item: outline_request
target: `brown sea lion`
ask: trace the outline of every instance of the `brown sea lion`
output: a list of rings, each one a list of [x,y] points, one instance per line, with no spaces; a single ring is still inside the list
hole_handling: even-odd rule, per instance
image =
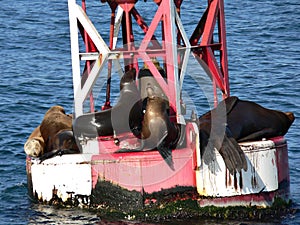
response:
[[[46,149],[49,151],[51,148],[50,143],[51,145],[52,140],[57,133],[62,130],[68,129],[71,130],[72,128],[72,117],[68,115],[65,114],[65,109],[61,106],[53,106],[46,112],[42,121],[40,127],[41,134],[44,140],[46,145]]]
[[[172,150],[176,145],[180,137],[180,126],[170,121],[167,111],[169,105],[167,101],[159,96],[156,95],[151,87],[147,87],[147,92],[148,96],[147,101],[146,108],[142,125],[142,130],[141,135],[143,150],[150,150],[156,148],[160,153],[171,169],[175,170],[174,169],[172,158]]]
[[[32,133],[24,145],[24,149],[27,155],[34,157],[39,157],[48,153],[52,151],[63,149],[68,149],[73,151],[74,153],[78,153],[79,151],[74,138],[71,126],[72,126],[72,116],[65,114],[63,107],[59,106],[53,106],[46,112],[43,119],[41,123]]]
[[[157,149],[163,158],[173,171],[174,167],[172,157],[172,150],[178,143],[181,138],[182,139],[180,126],[175,123],[171,122],[168,113],[168,102],[166,99],[162,98],[156,94],[151,86],[147,86],[147,92],[146,105],[143,119],[141,133],[140,132],[141,145],[139,148],[131,149],[121,149],[116,152],[150,151],[149,150]]]
[[[144,143],[143,145],[144,149],[152,149],[160,145],[163,141],[168,142],[171,146],[171,142],[172,142],[177,140],[178,132],[177,128],[174,123],[171,122],[169,116],[167,112],[168,102],[164,99],[156,95],[151,87],[148,87],[147,90],[148,95],[145,112],[143,120],[142,127],[141,137]]]
[[[141,94],[141,98],[143,99],[147,98],[147,88],[150,83],[152,87],[155,91],[156,95],[157,95],[166,99],[167,99],[166,95],[165,94],[158,83],[157,82],[147,65],[148,64],[144,64],[144,68],[143,66],[139,71],[138,77],[139,83],[139,89]],[[163,68],[161,67],[160,66],[159,62],[154,58],[151,59],[151,60],[163,78],[166,80],[167,78],[166,74]]]
[[[208,153],[209,156],[215,147],[222,156],[227,167],[231,173],[238,171],[242,169],[247,170],[247,165],[245,156],[237,142],[260,140],[263,138],[268,138],[285,135],[294,120],[294,116],[293,113],[285,113],[278,111],[265,108],[253,102],[240,100],[236,97],[229,97],[220,102],[216,108],[208,112],[199,118],[199,125],[201,145],[200,143],[201,154]]]
[[[54,137],[58,132],[62,130],[67,129],[71,130],[72,128],[72,117],[68,115],[66,115],[64,108],[61,106],[55,105],[57,106],[52,106],[45,114],[42,122],[40,128],[43,139],[44,138],[47,148],[47,143],[48,145],[50,139]]]

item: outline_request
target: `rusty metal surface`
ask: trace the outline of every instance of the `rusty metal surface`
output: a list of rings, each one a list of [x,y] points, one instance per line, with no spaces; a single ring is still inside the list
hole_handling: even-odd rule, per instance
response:
[[[28,157],[26,163],[29,193],[35,198],[44,202],[68,202],[73,201],[87,205],[90,205],[89,199],[92,193],[100,193],[99,184],[105,182],[111,183],[125,192],[137,194],[136,202],[138,206],[145,203],[144,195],[154,193],[159,193],[177,187],[197,187],[199,204],[203,206],[211,204],[218,206],[249,205],[270,206],[276,197],[281,197],[288,200],[289,196],[289,176],[287,164],[287,146],[284,138],[247,143],[240,143],[247,156],[248,164],[248,171],[243,171],[239,174],[230,175],[227,171],[220,155],[216,154],[216,160],[210,165],[204,165],[196,170],[196,154],[185,148],[173,151],[174,162],[176,170],[172,171],[161,158],[157,151],[115,154],[84,154],[57,156],[42,162]],[[148,202],[157,201],[150,198]],[[95,199],[100,200],[99,196],[93,200],[95,205]]]
[[[88,205],[89,203],[87,197],[89,197],[91,193],[91,174],[90,155],[75,154],[73,155],[69,155],[57,156],[53,158],[45,160],[41,162],[38,160],[32,159],[30,162],[30,172],[29,180],[31,177],[32,189],[32,193],[34,197],[40,201],[45,202],[58,201],[65,202],[77,199],[80,203]]]
[[[276,152],[275,145],[273,141],[268,140],[268,141],[241,143],[240,144],[246,155],[249,170],[231,174],[227,171],[223,160],[220,154],[215,150],[215,159],[208,164],[205,163],[203,159],[201,167],[197,172],[197,184],[200,195],[215,197],[225,197],[250,194],[258,194],[262,192],[268,192],[278,190],[278,177],[276,159]]]

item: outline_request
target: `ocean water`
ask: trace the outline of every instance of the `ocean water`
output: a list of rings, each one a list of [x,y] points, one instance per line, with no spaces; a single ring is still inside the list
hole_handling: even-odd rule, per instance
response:
[[[67,112],[72,112],[73,106],[73,100],[68,15],[67,1],[49,0],[20,0],[16,1],[1,1],[0,26],[0,66],[1,70],[0,97],[0,224],[97,224],[105,223],[94,213],[89,211],[77,209],[57,209],[49,206],[33,204],[27,196],[27,182],[25,166],[25,154],[23,150],[23,144],[34,128],[40,123],[46,110],[50,107],[58,104],[64,106]],[[294,208],[299,209],[300,199],[300,156],[299,152],[300,138],[300,55],[300,2],[296,0],[273,1],[269,0],[248,0],[242,1],[233,0],[225,2],[228,53],[231,94],[241,98],[254,101],[266,107],[284,111],[291,111],[295,113],[296,119],[286,136],[289,147],[289,159],[291,182],[291,197]],[[187,13],[184,23],[189,35],[195,26],[194,21],[200,16],[194,14],[194,9],[202,6],[202,1],[187,1],[183,3]],[[267,224],[300,224],[300,212],[295,214]],[[220,224],[220,221],[199,219],[182,223],[199,224]],[[260,224],[259,222],[231,221],[222,221],[222,224]],[[108,28],[108,21],[99,21],[98,26],[104,24]],[[179,224],[179,221],[170,221],[174,224]],[[99,1],[91,3],[98,6]],[[107,37],[107,33],[102,34]]]

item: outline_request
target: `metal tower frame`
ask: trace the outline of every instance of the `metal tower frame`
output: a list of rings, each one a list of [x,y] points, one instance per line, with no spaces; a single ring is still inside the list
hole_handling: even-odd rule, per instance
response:
[[[181,113],[180,100],[180,94],[184,76],[185,68],[187,64],[187,56],[191,51],[207,64],[212,76],[215,105],[218,101],[217,90],[218,88],[225,99],[229,94],[228,67],[227,56],[224,5],[223,0],[208,0],[207,7],[190,38],[186,34],[180,18],[180,11],[183,0],[154,0],[158,7],[150,25],[148,26],[138,11],[135,6],[138,0],[103,0],[100,2],[109,4],[111,11],[111,18],[109,44],[107,45],[89,18],[86,13],[86,1],[82,0],[81,5],[77,4],[75,0],[68,0],[71,42],[72,66],[74,93],[75,115],[76,117],[83,114],[83,103],[89,96],[90,100],[90,111],[94,112],[94,101],[92,91],[93,86],[100,73],[105,63],[108,63],[108,77],[102,79],[107,79],[106,100],[103,109],[110,107],[110,85],[111,59],[123,58],[125,63],[123,67],[125,71],[131,68],[135,68],[139,71],[137,60],[142,60],[147,66],[160,86],[167,96],[169,100],[170,107],[173,111],[174,119],[179,123],[185,123]],[[163,79],[157,68],[151,60],[154,57],[162,57],[167,76],[167,81]],[[139,46],[137,45],[133,28],[134,20],[144,33],[144,36]],[[116,49],[116,44],[120,27],[122,28],[122,34],[123,48]],[[82,37],[85,52],[80,52],[79,33]],[[159,26],[161,26],[161,35],[160,39],[154,35]],[[84,71],[80,66],[80,61],[85,61]],[[185,49],[183,56],[180,49]]]

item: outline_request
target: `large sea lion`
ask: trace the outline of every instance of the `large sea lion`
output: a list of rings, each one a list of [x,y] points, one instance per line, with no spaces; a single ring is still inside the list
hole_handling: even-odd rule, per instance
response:
[[[283,112],[276,110],[268,109],[261,106],[254,102],[249,101],[241,100],[236,97],[232,97],[228,99],[225,99],[225,103],[230,102],[230,111],[228,112],[227,119],[228,126],[232,135],[236,140],[240,142],[245,141],[260,140],[263,138],[270,138],[278,136],[284,136],[288,131],[295,119],[293,112]]]
[[[65,115],[65,111],[63,107],[58,105],[52,107],[46,112],[42,121],[40,127],[41,134],[44,140],[46,145],[46,149],[51,149],[51,143],[53,142],[52,138],[53,139],[59,131],[67,129],[72,131],[72,117],[66,114]]]
[[[175,123],[171,122],[168,113],[167,114],[168,103],[165,99],[160,97],[156,95],[151,87],[148,87],[147,90],[148,96],[147,101],[146,108],[143,121],[142,126],[141,138],[143,143],[143,150],[150,150],[155,148],[159,151],[162,156],[172,169],[174,169],[173,164],[172,158],[171,151],[176,145],[180,137],[180,127]]]
[[[136,70],[132,69],[125,73],[121,79],[120,84],[120,96],[118,101],[116,105],[111,108],[106,110],[93,113],[88,113],[77,117],[73,123],[73,130],[77,141],[81,138],[94,138],[100,136],[105,136],[116,135],[120,133],[133,131],[134,132],[140,129],[142,118],[142,104],[139,93],[136,86],[135,81]]]
[[[79,153],[79,151],[74,138],[72,130],[72,116],[66,115],[63,107],[59,106],[53,106],[46,112],[43,119],[41,123],[31,134],[24,145],[24,149],[27,155],[34,157],[39,157],[47,154],[47,153],[64,149],[67,149],[73,153]]]
[[[162,98],[159,94],[155,93],[151,85],[147,87],[147,94],[145,110],[143,118],[141,133],[140,132],[141,145],[139,148],[133,149],[121,149],[117,152],[146,151],[157,149],[163,158],[173,171],[174,167],[172,157],[172,150],[178,143],[182,138],[180,126],[175,123],[171,122],[168,113],[168,101],[164,98]]]
[[[285,135],[294,120],[294,116],[293,113],[285,113],[278,111],[265,108],[253,102],[240,100],[236,97],[229,97],[220,102],[216,108],[208,112],[199,118],[199,125],[201,145],[200,143],[201,154],[208,153],[208,155],[216,148],[222,156],[227,167],[231,173],[238,171],[247,169],[247,165],[244,154],[237,142],[260,140],[263,138],[268,138]]]

